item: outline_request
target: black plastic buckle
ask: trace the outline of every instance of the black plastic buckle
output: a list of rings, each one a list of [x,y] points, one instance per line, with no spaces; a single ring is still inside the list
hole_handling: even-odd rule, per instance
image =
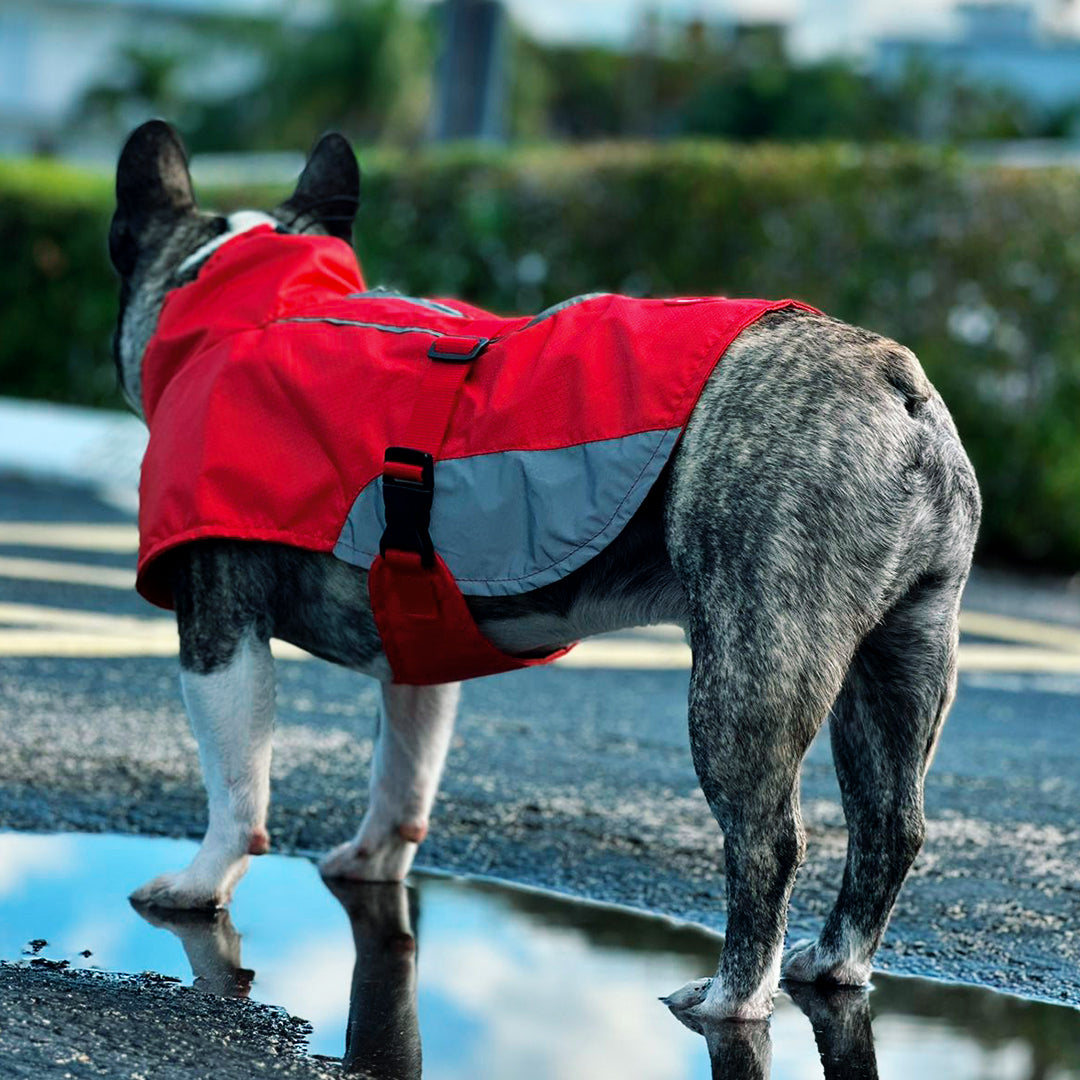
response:
[[[471,350],[465,353],[450,351],[440,348],[440,339],[436,339],[430,346],[427,354],[429,359],[449,363],[469,363],[476,359],[490,343],[490,339],[485,337],[475,338],[475,343]],[[451,335],[447,335],[448,340],[462,340]]]
[[[418,553],[425,568],[434,565],[434,551],[429,532],[434,485],[433,459],[431,454],[406,447],[388,447],[384,456],[385,464],[396,463],[420,468],[420,478],[415,480],[393,475],[384,470],[382,479],[386,526],[380,540],[380,553],[384,555],[388,549]]]

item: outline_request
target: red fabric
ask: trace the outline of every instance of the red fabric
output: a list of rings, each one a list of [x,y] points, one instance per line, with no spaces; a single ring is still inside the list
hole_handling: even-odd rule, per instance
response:
[[[368,581],[374,616],[395,682],[412,685],[439,684],[546,664],[567,653],[572,645],[535,659],[523,659],[506,654],[490,643],[480,632],[452,575],[437,554],[433,568],[423,568],[418,554],[388,551],[386,555],[377,557],[370,568]]]
[[[440,445],[421,447],[443,459],[504,451],[550,449],[683,426],[712,368],[738,333],[766,312],[793,303],[709,298],[640,300],[614,295],[587,300],[529,327],[529,317],[504,318],[449,300],[466,319],[382,297],[352,298],[364,285],[350,246],[333,238],[280,235],[267,226],[239,235],[212,254],[193,283],[169,293],[143,364],[143,398],[150,435],[141,481],[138,589],[148,600],[169,608],[172,599],[158,560],[164,552],[202,536],[271,541],[330,553],[357,495],[381,473],[386,446],[407,445],[413,416],[445,414],[447,394],[454,403],[451,428],[437,438],[430,416],[419,427]],[[432,344],[457,348],[462,337],[492,339],[482,355],[466,366],[427,359]],[[446,599],[448,573],[428,581],[454,626],[464,605]],[[454,634],[444,629],[427,653],[436,654]]]

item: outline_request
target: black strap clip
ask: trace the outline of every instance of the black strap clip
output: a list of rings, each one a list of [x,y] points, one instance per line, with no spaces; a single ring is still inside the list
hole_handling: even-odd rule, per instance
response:
[[[490,339],[485,337],[473,337],[446,335],[435,340],[430,346],[427,354],[429,359],[446,363],[469,363],[478,358],[490,343]]]
[[[385,453],[382,480],[386,525],[380,541],[380,554],[385,555],[388,549],[419,553],[424,567],[434,566],[434,550],[429,531],[434,487],[434,464],[432,454],[406,447],[388,447]]]

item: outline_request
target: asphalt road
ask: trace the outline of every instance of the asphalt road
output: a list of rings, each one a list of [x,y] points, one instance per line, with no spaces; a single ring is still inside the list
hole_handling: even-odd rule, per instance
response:
[[[423,865],[489,875],[671,914],[723,928],[722,843],[696,783],[686,742],[686,653],[679,637],[662,628],[614,637],[573,654],[576,665],[537,669],[469,683],[430,837],[417,860]],[[928,840],[905,886],[876,966],[988,986],[1080,1006],[1080,595],[1059,582],[1034,582],[978,572],[966,598],[961,685],[927,785]],[[191,837],[202,835],[204,809],[195,752],[177,693],[174,629],[132,592],[131,516],[84,491],[0,478],[0,828],[104,830]],[[377,696],[377,685],[346,671],[288,655],[280,664],[271,835],[276,851],[317,853],[351,834],[364,805]],[[810,854],[796,886],[790,921],[793,937],[814,934],[837,892],[846,836],[826,738],[819,738],[804,767],[802,791]]]

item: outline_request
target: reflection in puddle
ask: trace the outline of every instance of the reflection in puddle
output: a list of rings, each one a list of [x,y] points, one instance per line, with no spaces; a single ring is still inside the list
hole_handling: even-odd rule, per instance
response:
[[[1080,1011],[942,983],[875,976],[873,992],[822,993],[799,987],[780,997],[770,1024],[723,1024],[697,1035],[677,1024],[657,997],[713,969],[717,939],[681,924],[487,884],[417,874],[414,886],[337,886],[332,894],[307,861],[272,856],[255,860],[231,913],[199,918],[154,912],[141,917],[125,901],[134,886],[193,854],[190,842],[109,836],[0,834],[0,959],[20,959],[33,939],[47,940],[35,960],[130,972],[153,970],[214,993],[244,996],[281,1006],[313,1023],[312,1052],[341,1057],[363,1075],[408,1080],[423,1073],[426,1078],[685,1080],[704,1078],[795,1080],[903,1080],[919,1073],[956,1080],[1080,1080]]]

